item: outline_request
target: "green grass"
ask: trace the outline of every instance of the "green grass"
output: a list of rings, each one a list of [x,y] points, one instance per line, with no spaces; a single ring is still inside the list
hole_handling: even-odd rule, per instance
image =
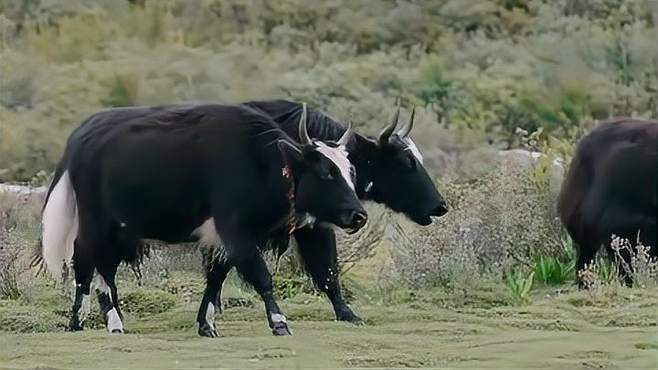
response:
[[[417,367],[484,368],[588,368],[656,368],[656,323],[655,308],[658,304],[658,292],[650,289],[631,289],[619,287],[593,300],[587,293],[566,285],[527,290],[533,277],[519,274],[514,275],[514,283],[525,300],[524,306],[514,305],[517,301],[505,293],[509,286],[494,281],[473,286],[461,291],[436,288],[429,290],[399,289],[385,293],[363,284],[351,306],[367,321],[363,328],[335,321],[329,302],[316,294],[301,293],[279,302],[290,321],[294,336],[289,338],[272,337],[268,328],[260,300],[234,278],[228,279],[223,296],[224,302],[246,302],[250,304],[228,304],[224,313],[216,318],[221,338],[209,339],[197,337],[195,319],[199,295],[187,293],[199,289],[198,276],[188,272],[174,274],[166,281],[157,286],[140,287],[129,281],[121,283],[120,296],[124,309],[127,334],[119,336],[106,333],[97,314],[97,304],[92,305],[91,329],[75,333],[65,332],[70,302],[64,294],[38,281],[31,294],[17,300],[0,300],[0,368],[48,367],[53,368],[194,368],[198,367],[245,368],[333,368],[356,367],[393,368]]]
[[[88,330],[72,334],[56,326],[45,333],[18,333],[0,330],[0,368],[46,367],[59,368],[195,368],[199,367],[228,368],[340,368],[351,367],[394,368],[414,367],[487,368],[656,368],[655,307],[658,302],[658,291],[622,289],[607,301],[605,310],[598,306],[575,306],[569,303],[587,299],[587,294],[579,291],[534,295],[531,304],[524,306],[502,306],[483,308],[473,302],[456,309],[430,304],[437,295],[434,291],[417,292],[403,304],[381,305],[358,301],[354,306],[367,322],[362,328],[334,321],[328,302],[312,295],[280,302],[290,320],[294,337],[274,337],[270,334],[260,305],[250,308],[239,307],[229,308],[217,320],[222,337],[215,339],[200,338],[195,333],[196,302],[186,303],[179,301],[173,309],[157,314],[127,315],[125,322],[128,333],[120,336],[107,334],[104,330]],[[21,312],[35,312],[35,308],[15,302],[2,301],[0,319],[18,321],[27,319]],[[47,321],[47,317],[35,315],[30,320]]]

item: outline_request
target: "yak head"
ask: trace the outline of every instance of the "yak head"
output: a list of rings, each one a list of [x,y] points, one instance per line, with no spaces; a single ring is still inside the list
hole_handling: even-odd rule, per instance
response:
[[[367,138],[358,134],[354,136],[355,144],[350,157],[357,166],[357,192],[361,198],[369,199],[382,204],[395,211],[402,213],[415,222],[421,225],[430,225],[433,217],[439,217],[447,213],[447,207],[443,198],[439,193],[423,164],[423,157],[415,144],[410,137],[414,121],[415,109],[412,110],[410,121],[398,128],[400,107],[399,103],[392,120],[381,132],[377,138]]]
[[[300,142],[296,143],[286,140],[280,140],[279,145],[293,174],[295,183],[294,196],[294,204],[296,213],[310,216],[317,223],[330,223],[346,230],[351,233],[356,232],[364,226],[367,220],[367,214],[355,193],[355,176],[353,167],[349,161],[346,146],[353,136],[352,132],[349,128],[340,139],[334,142],[313,140],[309,137],[306,126],[307,109],[304,103],[299,125],[299,132]]]

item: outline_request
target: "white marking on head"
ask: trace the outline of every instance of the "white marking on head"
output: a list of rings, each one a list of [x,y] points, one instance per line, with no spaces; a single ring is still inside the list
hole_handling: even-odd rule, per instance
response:
[[[287,323],[287,321],[286,317],[282,314],[274,313],[271,314],[271,319],[273,323]]]
[[[422,164],[423,164],[423,157],[415,143],[408,137],[406,137],[401,140],[408,146],[404,149],[410,151],[417,160]]]
[[[191,235],[195,237],[199,238],[199,243],[203,246],[219,246],[221,243],[220,238],[216,230],[214,222],[214,218],[209,218],[201,225],[194,230]]]
[[[206,323],[214,330],[215,330],[214,322],[215,316],[215,308],[213,303],[208,303],[208,304],[205,316]]]
[[[317,150],[335,164],[338,168],[342,176],[352,190],[356,190],[352,180],[351,175],[351,168],[352,166],[348,158],[348,153],[345,146],[331,147],[320,141],[316,141]]]
[[[117,308],[112,308],[107,314],[107,329],[110,333],[114,332],[118,332],[123,333],[124,331],[123,325],[121,320],[116,309]]]

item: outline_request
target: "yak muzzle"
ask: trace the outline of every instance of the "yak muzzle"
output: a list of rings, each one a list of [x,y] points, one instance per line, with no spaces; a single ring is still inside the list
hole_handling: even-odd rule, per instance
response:
[[[339,226],[347,231],[348,234],[352,234],[355,233],[365,226],[367,222],[368,216],[364,209],[349,211],[343,214],[340,218],[342,225],[337,225]]]

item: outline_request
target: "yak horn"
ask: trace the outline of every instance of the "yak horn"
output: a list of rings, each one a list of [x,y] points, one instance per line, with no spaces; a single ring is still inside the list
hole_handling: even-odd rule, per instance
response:
[[[415,106],[413,106],[409,122],[398,131],[397,134],[400,138],[407,138],[410,133],[413,127],[415,115]]]
[[[348,128],[345,132],[340,138],[337,142],[339,146],[347,146],[352,137],[353,132],[352,131],[352,122],[350,119],[348,122]]]
[[[299,133],[300,143],[303,145],[311,145],[312,141],[308,134],[306,125],[307,117],[307,108],[306,103],[302,103],[302,112],[299,123]]]
[[[401,101],[399,99],[396,110],[396,111],[390,124],[383,129],[379,135],[379,141],[382,143],[387,143],[390,137],[394,131],[397,125],[399,117],[401,105]]]

